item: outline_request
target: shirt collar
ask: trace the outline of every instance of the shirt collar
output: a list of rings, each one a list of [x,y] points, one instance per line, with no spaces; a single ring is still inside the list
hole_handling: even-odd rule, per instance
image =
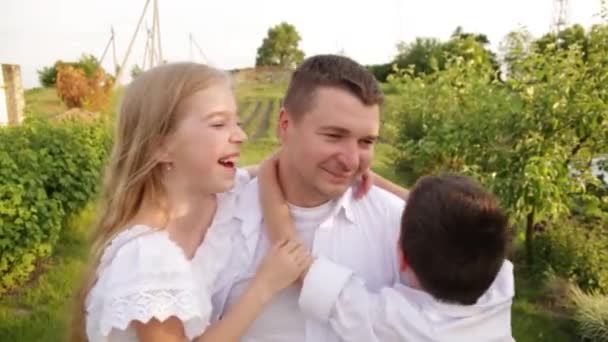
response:
[[[426,292],[420,289],[416,289],[403,284],[396,284],[396,289],[409,299],[422,307],[428,314],[446,317],[458,318],[469,317],[486,313],[496,308],[500,308],[512,301],[514,294],[513,266],[510,261],[505,260],[500,270],[491,286],[478,300],[475,305],[462,305],[442,302],[437,300]]]
[[[244,237],[248,239],[255,233],[259,231],[259,226],[263,219],[259,198],[259,183],[257,178],[249,182],[243,189],[238,197],[234,216],[241,221],[241,231]],[[342,214],[350,223],[355,224],[355,218],[352,206],[355,200],[352,188],[349,188],[345,193],[336,200],[336,205],[328,217],[319,227],[328,227],[332,226],[337,216]]]

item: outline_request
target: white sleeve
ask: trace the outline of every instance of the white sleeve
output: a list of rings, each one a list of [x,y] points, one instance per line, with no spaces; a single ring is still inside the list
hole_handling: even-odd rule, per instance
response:
[[[384,289],[379,293],[371,293],[365,286],[362,280],[353,276],[351,271],[345,268],[325,259],[317,259],[313,264],[304,281],[299,303],[302,311],[305,315],[324,323],[328,323],[337,335],[346,342],[381,342],[404,341],[417,336],[412,331],[408,331],[408,323],[399,307],[399,294],[389,288]]]
[[[122,334],[133,321],[147,322],[154,318],[162,322],[171,316],[175,316],[183,323],[186,336],[191,340],[200,335],[208,325],[211,312],[211,302],[206,290],[196,284],[190,265],[177,245],[173,244],[167,237],[155,232],[135,239],[120,247],[103,273],[103,286],[100,295],[103,299],[99,325],[102,336],[108,336],[112,333]]]

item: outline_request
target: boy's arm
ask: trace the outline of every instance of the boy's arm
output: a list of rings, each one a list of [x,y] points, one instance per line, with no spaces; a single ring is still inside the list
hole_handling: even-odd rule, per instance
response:
[[[271,242],[275,242],[295,237],[295,227],[290,214],[288,205],[279,182],[278,165],[278,160],[275,156],[263,162],[259,168],[258,177],[260,192],[260,200],[264,219]]]
[[[395,341],[416,340],[416,327],[412,327],[404,315],[400,306],[401,301],[398,294],[390,289],[377,293],[373,293],[368,290],[362,280],[354,276],[350,270],[323,258],[319,258],[313,264],[304,279],[303,285],[299,300],[299,306],[305,315],[321,322],[328,323],[339,337],[346,342],[351,341],[390,342]]]

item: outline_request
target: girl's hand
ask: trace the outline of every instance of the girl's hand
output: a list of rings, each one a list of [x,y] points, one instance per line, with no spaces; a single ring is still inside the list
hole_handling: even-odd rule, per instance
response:
[[[312,264],[312,257],[305,247],[300,243],[294,240],[285,240],[276,244],[270,249],[255,275],[253,282],[260,286],[260,290],[271,296],[293,284]]]

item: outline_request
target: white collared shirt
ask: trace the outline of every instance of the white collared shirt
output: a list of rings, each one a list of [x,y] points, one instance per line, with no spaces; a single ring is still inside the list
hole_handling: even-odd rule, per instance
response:
[[[321,258],[316,260],[305,278],[300,300],[301,307],[308,317],[312,317],[321,322],[329,323],[345,342],[382,342],[417,341],[425,342],[446,341],[454,342],[475,341],[486,342],[513,341],[511,330],[511,307],[514,291],[513,265],[506,260],[491,286],[478,300],[476,304],[467,306],[439,302],[426,292],[398,283],[392,287],[387,287],[378,292],[371,292],[365,288],[363,281],[346,268]],[[333,282],[327,281],[328,276],[332,278]]]
[[[363,199],[355,200],[350,189],[342,196],[329,204],[331,208],[317,227],[305,227],[306,231],[314,228],[314,233],[310,235],[313,256],[322,256],[346,267],[364,279],[369,289],[375,291],[395,283],[399,278],[397,258],[397,241],[404,201],[382,189],[373,187]],[[240,298],[270,246],[259,203],[259,189],[257,179],[254,179],[242,190],[233,222],[226,228],[233,233],[233,253],[226,269],[219,277],[216,287],[222,289],[213,296],[214,318],[216,319]],[[300,293],[298,286],[292,286],[278,294],[265,308],[241,340],[245,342],[301,341],[314,342],[341,341],[329,325],[305,317],[298,304]],[[330,283],[334,281],[330,274],[326,282]],[[300,231],[296,212],[295,223]]]

